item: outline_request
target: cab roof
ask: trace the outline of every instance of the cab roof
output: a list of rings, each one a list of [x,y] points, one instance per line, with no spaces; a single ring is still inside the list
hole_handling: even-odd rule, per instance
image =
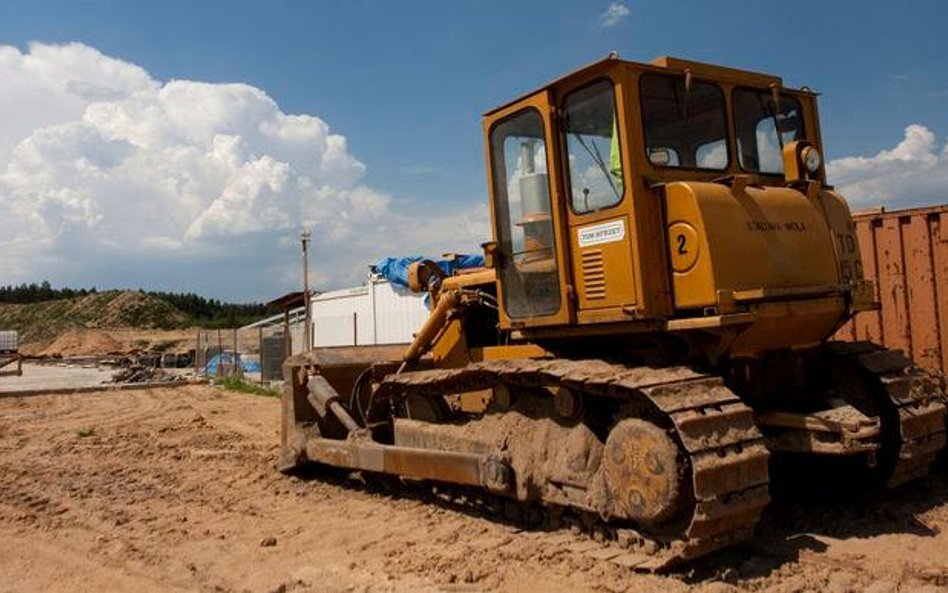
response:
[[[782,87],[782,80],[778,76],[710,64],[691,60],[667,56],[661,56],[646,64],[619,59],[614,53],[604,58],[583,66],[488,111],[483,115],[488,116],[543,90],[553,88],[572,78],[580,76],[609,64],[621,64],[645,70],[656,71],[663,69],[670,73],[681,74],[690,69],[693,75],[702,79],[737,83],[751,86],[768,87],[773,84]]]

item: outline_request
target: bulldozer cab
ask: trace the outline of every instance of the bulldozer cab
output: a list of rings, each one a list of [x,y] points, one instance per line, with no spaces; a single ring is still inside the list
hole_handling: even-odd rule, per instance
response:
[[[484,122],[502,329],[542,328],[548,326],[639,321],[719,311],[718,292],[837,284],[832,258],[818,257],[816,249],[834,250],[824,210],[799,204],[779,205],[776,194],[745,194],[743,188],[784,188],[796,183],[822,184],[824,175],[814,93],[784,88],[778,77],[670,58],[642,64],[608,58],[572,73],[485,115]],[[738,250],[752,245],[779,259],[813,259],[830,263],[779,278],[756,273],[744,277],[721,262],[712,268],[706,232],[723,232],[727,224],[742,232],[756,224],[778,224],[781,231],[761,242],[749,237],[734,244]],[[681,224],[668,217],[687,200],[673,197],[696,186],[675,187],[683,183],[737,186],[732,202]],[[784,228],[808,229],[812,231],[790,239]],[[811,159],[808,170],[799,161],[806,150]],[[708,229],[703,217],[714,219],[717,229]],[[698,210],[714,200],[696,200]]]

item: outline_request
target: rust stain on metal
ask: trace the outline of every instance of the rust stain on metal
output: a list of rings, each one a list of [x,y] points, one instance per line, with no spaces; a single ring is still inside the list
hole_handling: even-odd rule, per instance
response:
[[[948,371],[948,205],[904,210],[857,213],[853,216],[862,257],[865,275],[876,282],[880,310],[862,312],[840,329],[835,337],[846,340],[868,340],[905,351],[921,366]]]

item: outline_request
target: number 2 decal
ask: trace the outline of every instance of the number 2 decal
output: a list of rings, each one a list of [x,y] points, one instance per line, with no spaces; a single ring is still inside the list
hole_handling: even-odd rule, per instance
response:
[[[688,253],[686,246],[686,238],[684,234],[677,234],[676,238],[678,246],[678,254],[683,255]]]

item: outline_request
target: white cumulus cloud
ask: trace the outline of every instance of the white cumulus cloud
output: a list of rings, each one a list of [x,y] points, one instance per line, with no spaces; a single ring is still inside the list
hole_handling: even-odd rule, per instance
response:
[[[0,45],[0,113],[4,114],[0,137],[0,276],[4,283],[50,279],[54,284],[132,286],[193,290],[220,297],[265,299],[296,286],[298,275],[298,231],[305,226],[313,230],[314,277],[330,287],[360,280],[366,264],[393,252],[475,248],[489,233],[484,212],[421,222],[393,207],[393,197],[361,183],[367,167],[349,152],[346,139],[316,115],[285,113],[263,90],[244,84],[220,84],[186,80],[158,81],[139,67],[80,44],[56,45],[32,44],[26,52]]]
[[[855,209],[882,205],[891,208],[927,205],[948,202],[948,143],[939,145],[935,133],[923,125],[913,124],[905,128],[903,139],[893,148],[881,151],[874,156],[853,156],[836,159],[827,163],[827,174],[829,182],[834,184]]]
[[[615,26],[626,19],[630,15],[630,10],[623,2],[611,2],[604,12],[600,14],[599,19],[600,26],[605,27],[611,27]]]

